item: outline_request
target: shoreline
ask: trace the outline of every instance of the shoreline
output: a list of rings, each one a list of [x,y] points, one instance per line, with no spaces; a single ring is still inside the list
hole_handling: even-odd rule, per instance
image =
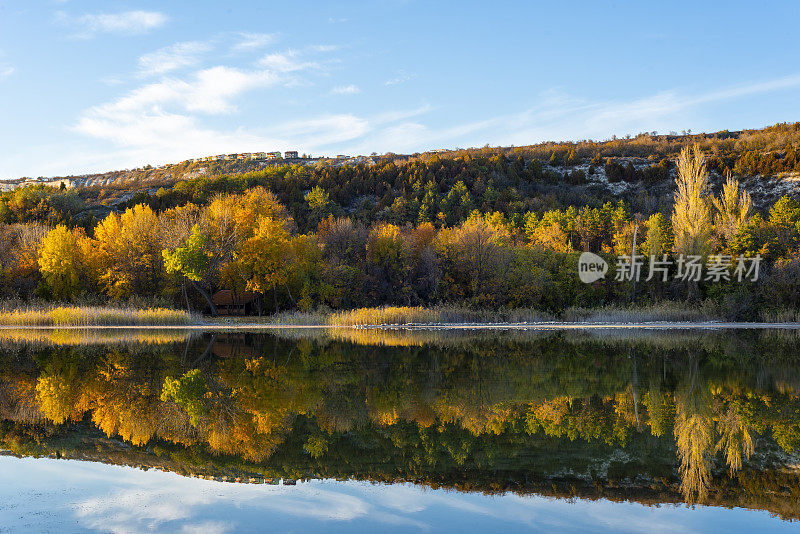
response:
[[[640,322],[618,323],[590,322],[538,322],[516,323],[423,323],[363,325],[312,325],[290,324],[240,323],[225,324],[217,323],[179,325],[65,325],[60,326],[48,325],[0,325],[0,331],[17,330],[181,330],[226,331],[236,330],[245,331],[303,329],[396,330],[548,330],[564,330],[633,329],[663,330],[668,329],[691,330],[722,330],[729,329],[754,330],[773,329],[800,330],[800,322],[721,322],[711,321],[695,322],[665,321],[663,322]]]

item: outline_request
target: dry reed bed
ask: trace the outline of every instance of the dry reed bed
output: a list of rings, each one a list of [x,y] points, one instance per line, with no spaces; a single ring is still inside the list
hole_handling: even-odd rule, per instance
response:
[[[373,308],[365,308],[331,313],[326,319],[325,324],[332,326],[389,325],[424,324],[492,323],[512,323],[550,321],[555,318],[541,311],[530,309],[486,310],[465,308],[453,306],[417,307],[393,306],[385,306]]]
[[[556,321],[598,323],[675,322],[700,322],[717,320],[721,318],[707,307],[689,307],[685,305],[669,303],[639,308],[604,307],[600,308],[569,308],[559,315],[553,315],[534,309],[510,309],[486,310],[465,308],[454,306],[414,307],[389,306],[373,308],[364,308],[332,313],[322,318],[318,324],[332,326],[401,325],[417,324],[516,323],[531,323]]]
[[[153,326],[191,325],[199,323],[198,317],[191,315],[184,311],[164,308],[149,308],[143,309],[87,306],[71,306],[45,309],[25,309],[0,312],[0,325],[11,326],[130,326],[136,325]]]

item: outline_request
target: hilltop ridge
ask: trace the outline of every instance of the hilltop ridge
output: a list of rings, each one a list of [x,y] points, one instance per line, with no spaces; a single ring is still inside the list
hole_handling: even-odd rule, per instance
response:
[[[290,151],[283,153],[245,153],[202,157],[171,164],[90,174],[20,179],[0,182],[0,189],[7,192],[27,187],[53,187],[73,190],[86,205],[73,214],[90,213],[97,218],[137,201],[164,208],[174,206],[188,198],[180,192],[199,187],[230,191],[231,180],[244,181],[233,189],[261,184],[275,191],[284,203],[302,202],[302,196],[316,186],[324,188],[331,200],[349,215],[367,209],[373,213],[395,208],[413,211],[413,203],[423,203],[425,194],[444,195],[460,180],[476,208],[507,213],[623,199],[643,214],[664,208],[672,199],[675,160],[682,146],[697,143],[705,151],[714,189],[718,189],[726,173],[732,172],[752,196],[756,208],[764,209],[785,194],[797,198],[800,178],[800,123],[783,123],[761,129],[660,135],[654,132],[596,142],[591,140],[551,142],[520,146],[430,150],[422,153],[319,157]],[[407,216],[413,221],[418,218],[416,213]],[[289,175],[292,185],[284,183]]]
[[[181,180],[241,174],[276,166],[293,165],[317,167],[370,166],[389,161],[400,164],[416,161],[428,161],[432,158],[457,159],[503,155],[507,158],[522,157],[527,163],[534,159],[541,161],[547,171],[565,173],[572,177],[574,172],[587,174],[587,183],[603,186],[611,193],[618,194],[630,189],[630,184],[639,180],[647,169],[665,159],[674,159],[683,145],[698,143],[708,154],[709,169],[720,176],[728,170],[742,177],[762,178],[760,186],[771,188],[776,187],[781,190],[773,194],[762,192],[772,201],[783,194],[793,192],[800,172],[800,160],[796,155],[800,138],[800,123],[783,123],[759,129],[705,133],[661,134],[652,132],[601,141],[551,141],[525,146],[437,149],[409,154],[392,153],[349,156],[340,154],[334,157],[302,155],[295,151],[277,152],[234,153],[194,158],[175,163],[95,173],[34,178],[28,177],[0,181],[0,190],[7,191],[28,186],[41,186],[75,188],[128,188],[135,190],[148,186],[169,186]],[[619,166],[608,168],[608,158]]]

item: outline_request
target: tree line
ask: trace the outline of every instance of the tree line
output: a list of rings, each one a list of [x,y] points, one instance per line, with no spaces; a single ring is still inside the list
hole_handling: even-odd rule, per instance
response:
[[[800,298],[797,255],[800,244],[800,204],[785,196],[764,213],[755,212],[749,195],[730,174],[718,196],[712,195],[706,156],[697,145],[683,150],[676,163],[676,191],[670,209],[645,216],[620,199],[595,206],[532,209],[511,214],[482,209],[456,173],[452,187],[442,199],[434,184],[426,191],[424,172],[419,177],[421,203],[408,207],[401,196],[392,201],[389,211],[418,214],[414,223],[403,217],[368,223],[356,212],[345,212],[334,200],[324,181],[303,192],[298,184],[294,194],[302,197],[301,223],[277,194],[260,183],[263,176],[238,176],[234,191],[206,189],[199,183],[179,185],[161,197],[189,196],[192,200],[167,208],[138,202],[97,222],[60,217],[80,201],[72,191],[36,189],[14,192],[7,203],[21,222],[0,224],[0,261],[3,296],[27,299],[37,297],[61,301],[141,297],[169,299],[176,305],[216,312],[210,295],[221,288],[260,295],[261,310],[347,308],[388,304],[419,305],[454,303],[485,307],[528,307],[557,312],[569,307],[712,298],[737,318],[755,318],[763,306],[796,307]],[[608,278],[593,284],[581,284],[577,277],[577,256],[580,251],[597,252],[613,265],[617,256],[635,253],[657,258],[691,255],[728,257],[731,269],[735,256],[762,257],[764,277],[750,284],[651,280],[632,291],[629,283]],[[377,169],[362,187],[381,193]],[[514,187],[497,188],[496,195],[513,194]],[[45,213],[23,219],[36,206]],[[287,170],[282,187],[293,180]]]

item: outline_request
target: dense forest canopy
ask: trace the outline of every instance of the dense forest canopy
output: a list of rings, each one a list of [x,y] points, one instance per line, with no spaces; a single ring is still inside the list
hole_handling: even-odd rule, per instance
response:
[[[527,147],[489,148],[377,158],[374,164],[340,165],[323,159],[309,164],[205,168],[200,175],[195,162],[170,166],[170,178],[117,186],[128,191],[121,199],[115,187],[57,188],[40,185],[20,188],[0,194],[0,262],[4,298],[71,300],[157,298],[214,312],[209,296],[219,289],[258,294],[259,310],[337,308],[387,304],[426,305],[446,302],[488,307],[529,307],[557,312],[567,307],[709,299],[731,318],[757,318],[765,308],[796,308],[800,292],[795,277],[800,236],[800,209],[791,180],[775,185],[771,177],[800,172],[796,151],[800,142],[800,122],[750,131],[692,135],[642,135],[602,142],[548,143]],[[575,277],[577,252],[590,251],[605,255],[612,265],[616,255],[632,253],[635,235],[638,254],[657,257],[696,253],[729,257],[761,255],[764,275],[756,284],[690,284],[653,280],[632,291],[627,283],[610,280],[582,286]],[[683,155],[698,164],[696,176],[682,172],[680,152],[690,145],[697,149]],[[692,179],[697,193],[680,196]],[[696,221],[703,221],[703,233],[689,229]]]

